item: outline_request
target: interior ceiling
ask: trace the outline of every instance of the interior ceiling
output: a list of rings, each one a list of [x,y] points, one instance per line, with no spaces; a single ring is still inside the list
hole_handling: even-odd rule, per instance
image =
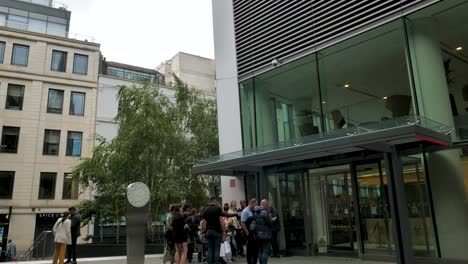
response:
[[[390,91],[394,94],[409,94],[407,73],[407,68],[405,60],[404,47],[402,41],[401,31],[393,31],[382,36],[358,44],[329,55],[319,60],[321,85],[326,91],[322,97],[337,107],[392,95],[387,93]],[[317,80],[317,73],[315,69],[315,62],[292,69],[288,72],[286,77],[282,74],[274,75],[270,78],[255,82],[262,89],[267,88],[272,94],[291,100],[310,100],[318,97]],[[350,83],[355,90],[374,95],[370,96],[344,89],[342,85]],[[404,76],[402,79],[397,76]]]

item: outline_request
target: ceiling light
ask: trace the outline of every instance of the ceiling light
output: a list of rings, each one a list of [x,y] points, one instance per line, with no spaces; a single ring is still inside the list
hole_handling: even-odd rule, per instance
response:
[[[461,47],[457,47],[456,50],[457,51],[462,51],[463,49],[463,47],[459,46]]]
[[[388,98],[386,95],[384,98],[383,96],[383,100],[387,100]]]
[[[349,84],[345,84],[344,87],[345,88],[349,88],[351,86]]]
[[[323,101],[322,104],[326,104],[326,101]]]

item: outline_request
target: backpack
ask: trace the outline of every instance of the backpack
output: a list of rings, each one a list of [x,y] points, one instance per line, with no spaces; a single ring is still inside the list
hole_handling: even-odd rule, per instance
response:
[[[272,228],[271,219],[268,219],[269,215],[262,212],[266,212],[265,209],[261,209],[260,211],[256,212],[254,217],[255,219],[255,231],[256,239],[261,241],[270,240],[272,239]]]

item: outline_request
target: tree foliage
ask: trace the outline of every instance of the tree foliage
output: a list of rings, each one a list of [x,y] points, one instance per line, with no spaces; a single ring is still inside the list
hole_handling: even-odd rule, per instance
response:
[[[83,204],[81,209],[102,220],[119,224],[124,215],[125,199],[124,195],[128,184],[138,181],[146,183],[151,190],[150,215],[153,220],[159,215],[166,210],[169,203],[188,201],[195,206],[200,206],[206,202],[208,178],[191,175],[192,161],[217,154],[218,148],[218,137],[216,121],[216,106],[214,100],[189,87],[175,76],[173,97],[166,95],[167,91],[148,84],[136,85],[131,87],[123,86],[119,88],[118,98],[119,104],[119,112],[116,119],[119,125],[118,134],[113,140],[107,141],[99,136],[91,158],[86,158],[74,169],[73,173],[79,176],[81,185],[93,188],[98,195],[93,203]]]

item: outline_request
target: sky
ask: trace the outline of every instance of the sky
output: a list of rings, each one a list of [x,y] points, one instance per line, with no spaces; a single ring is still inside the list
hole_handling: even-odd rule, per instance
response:
[[[214,59],[213,34],[211,0],[68,0],[58,0],[55,2],[65,4],[72,13],[70,33],[94,37],[95,41],[101,44],[101,51],[108,61],[114,61],[149,68],[155,68],[161,63],[171,58],[180,51]]]

